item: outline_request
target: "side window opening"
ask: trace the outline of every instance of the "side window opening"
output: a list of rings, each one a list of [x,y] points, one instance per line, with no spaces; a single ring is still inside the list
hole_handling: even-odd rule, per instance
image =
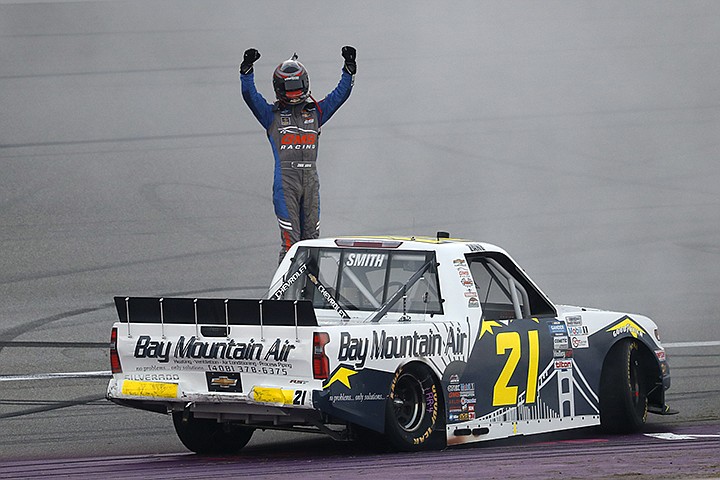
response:
[[[500,320],[519,318],[530,315],[526,308],[526,295],[518,294],[516,283],[512,277],[491,259],[483,258],[470,263],[470,270],[476,285],[481,307],[485,318]]]
[[[468,260],[471,273],[475,282],[484,318],[499,320],[519,318],[528,318],[533,316],[556,315],[555,309],[535,287],[522,275],[518,272],[511,260],[500,254],[486,253],[481,255],[468,256]]]

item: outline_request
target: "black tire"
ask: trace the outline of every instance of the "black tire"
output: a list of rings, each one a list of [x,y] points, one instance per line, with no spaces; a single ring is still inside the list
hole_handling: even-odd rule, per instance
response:
[[[391,384],[386,406],[386,417],[385,438],[393,449],[404,451],[414,451],[444,448],[445,444],[444,417],[445,416],[440,385],[431,371],[427,366],[418,363],[414,363],[402,367],[397,371]]]
[[[647,376],[642,367],[643,363],[639,343],[631,338],[619,342],[612,347],[606,358],[601,375],[600,394],[600,412],[601,428],[605,431],[611,433],[630,433],[639,431],[645,425],[648,408],[647,391],[648,393]]]
[[[255,429],[236,425],[219,423],[213,419],[203,419],[195,418],[191,412],[186,419],[183,419],[183,412],[173,412],[173,422],[177,435],[185,447],[198,454],[234,454],[238,452],[248,443]]]

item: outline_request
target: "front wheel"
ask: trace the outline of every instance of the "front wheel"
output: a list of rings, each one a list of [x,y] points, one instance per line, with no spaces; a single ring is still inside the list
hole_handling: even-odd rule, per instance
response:
[[[173,412],[173,422],[177,435],[185,447],[198,454],[234,454],[240,451],[251,439],[254,429],[231,424],[224,424],[212,419],[195,418],[192,413],[183,419],[183,412]]]
[[[605,361],[602,372],[600,390],[600,416],[602,429],[611,433],[629,433],[639,431],[645,423],[648,409],[646,376],[642,368],[642,361],[638,341],[630,339],[622,341],[612,347]]]
[[[420,364],[410,364],[400,368],[396,373],[392,382],[386,406],[386,424],[385,433],[390,445],[396,449],[406,451],[413,451],[444,448],[445,443],[444,420],[444,411],[440,386],[432,372],[427,366]]]

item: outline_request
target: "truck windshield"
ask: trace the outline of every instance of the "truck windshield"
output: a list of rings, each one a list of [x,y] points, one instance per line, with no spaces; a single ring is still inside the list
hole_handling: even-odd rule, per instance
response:
[[[311,248],[303,247],[298,250],[286,275],[270,298],[295,300],[310,299],[316,309],[334,309],[343,317],[342,311],[401,312],[405,314],[420,313],[434,314],[442,312],[434,252],[336,248]]]

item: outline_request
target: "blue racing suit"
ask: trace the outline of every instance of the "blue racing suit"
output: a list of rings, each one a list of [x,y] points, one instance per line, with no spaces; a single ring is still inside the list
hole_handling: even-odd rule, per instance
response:
[[[279,102],[270,105],[255,87],[254,73],[240,74],[242,96],[256,118],[265,129],[273,152],[274,160],[273,201],[275,213],[280,227],[281,239],[280,261],[291,245],[302,239],[318,238],[320,209],[319,194],[319,183],[316,166],[318,145],[321,128],[349,97],[354,83],[354,76],[343,70],[341,78],[336,88],[321,101],[316,102],[310,97],[307,101],[292,105]]]

